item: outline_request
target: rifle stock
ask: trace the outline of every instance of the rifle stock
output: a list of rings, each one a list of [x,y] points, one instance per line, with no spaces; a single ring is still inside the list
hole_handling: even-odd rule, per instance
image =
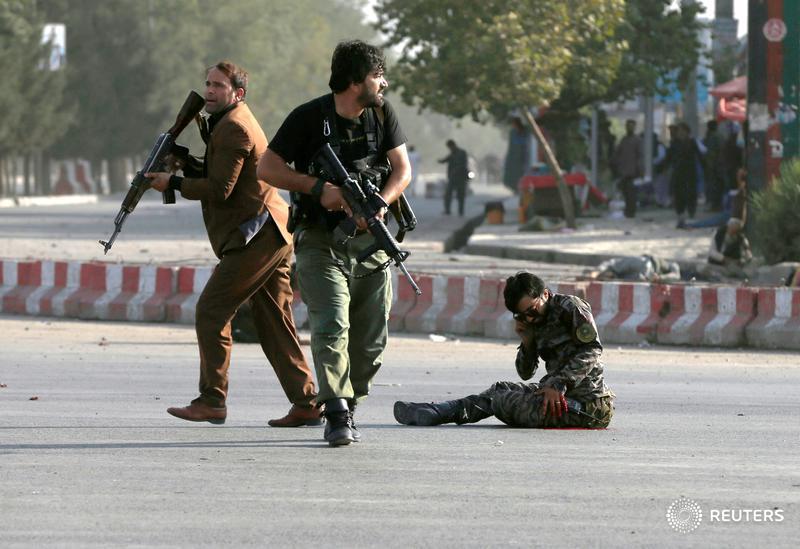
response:
[[[147,158],[141,170],[138,171],[132,181],[114,222],[115,228],[110,238],[106,241],[100,239],[100,243],[104,248],[104,254],[108,253],[120,232],[127,216],[133,212],[144,193],[149,187],[149,183],[143,174],[149,172],[159,171],[170,153],[179,148],[186,149],[175,143],[175,139],[204,107],[205,101],[198,93],[191,91],[185,101],[178,114],[175,124],[158,137]],[[175,202],[174,190],[168,189],[163,194],[163,203],[170,204]]]

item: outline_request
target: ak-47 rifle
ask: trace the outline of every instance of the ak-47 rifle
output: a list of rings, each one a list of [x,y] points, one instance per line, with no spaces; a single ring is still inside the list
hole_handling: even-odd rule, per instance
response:
[[[176,143],[176,138],[204,107],[206,101],[197,93],[192,91],[183,104],[174,125],[158,137],[141,170],[137,172],[122,203],[121,208],[114,221],[115,229],[108,241],[100,240],[100,244],[104,247],[104,254],[108,253],[117,237],[128,215],[133,212],[145,191],[150,187],[149,182],[144,176],[145,173],[158,171],[162,170],[168,155],[173,154],[180,157],[188,156],[188,149]],[[175,197],[174,190],[168,188],[163,194],[163,204],[169,204],[175,203]]]
[[[410,254],[410,251],[401,250],[397,241],[391,234],[379,216],[379,212],[388,205],[380,194],[378,188],[367,178],[358,181],[347,172],[329,144],[325,143],[314,156],[313,163],[320,167],[325,174],[332,178],[331,182],[342,188],[343,194],[354,216],[343,220],[334,231],[334,235],[338,242],[343,243],[354,236],[357,228],[354,218],[360,217],[366,220],[368,230],[373,235],[375,242],[357,256],[357,262],[362,262],[379,250],[383,250],[401,271],[412,287],[417,295],[421,295],[421,291],[405,267],[404,262]],[[416,218],[412,223],[416,225]]]

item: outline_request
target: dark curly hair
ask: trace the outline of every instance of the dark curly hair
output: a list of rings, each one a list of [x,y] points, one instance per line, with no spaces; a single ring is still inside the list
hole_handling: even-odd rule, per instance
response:
[[[364,81],[368,74],[377,70],[385,70],[385,60],[382,49],[359,40],[339,42],[334,51],[331,63],[331,75],[329,81],[329,86],[334,93],[339,93],[345,90],[353,83],[359,83]]]
[[[535,298],[543,295],[545,288],[545,284],[543,280],[537,276],[529,272],[521,271],[512,276],[507,278],[505,287],[503,292],[504,302],[507,309],[512,312],[516,312],[516,307],[522,297],[527,296]]]

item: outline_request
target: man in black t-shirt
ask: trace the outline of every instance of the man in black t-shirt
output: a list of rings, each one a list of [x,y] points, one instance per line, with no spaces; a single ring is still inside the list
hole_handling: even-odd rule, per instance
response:
[[[380,192],[387,203],[394,202],[409,183],[411,172],[405,144],[406,140],[391,106],[382,96],[388,84],[383,76],[385,63],[380,49],[360,41],[340,42],[333,54],[329,85],[333,93],[317,98],[294,109],[279,129],[259,163],[258,175],[277,187],[289,190],[301,197],[294,235],[298,281],[303,300],[307,304],[311,331],[311,348],[319,386],[318,402],[324,404],[327,421],[324,438],[333,446],[346,445],[361,439],[351,417],[356,405],[367,397],[372,379],[380,367],[388,335],[387,323],[391,304],[391,287],[388,271],[380,269],[372,275],[359,278],[358,274],[380,266],[388,260],[384,252],[375,253],[357,269],[357,255],[374,243],[363,219],[356,219],[360,233],[342,245],[335,240],[332,229],[352,213],[339,187],[323,178],[308,174],[315,154],[324,143],[329,143],[347,170],[355,172],[380,164],[391,164],[391,171]]]

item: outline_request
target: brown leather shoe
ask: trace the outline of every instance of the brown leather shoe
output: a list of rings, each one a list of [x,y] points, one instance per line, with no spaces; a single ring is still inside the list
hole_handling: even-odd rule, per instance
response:
[[[183,407],[171,407],[167,409],[168,413],[183,420],[198,422],[207,421],[213,424],[224,424],[226,419],[227,411],[226,407],[213,407],[200,401],[193,401],[189,406]]]
[[[320,410],[315,407],[304,407],[293,404],[287,415],[279,419],[273,419],[268,421],[268,425],[272,427],[298,427],[307,425],[310,426],[317,426],[323,423]]]

